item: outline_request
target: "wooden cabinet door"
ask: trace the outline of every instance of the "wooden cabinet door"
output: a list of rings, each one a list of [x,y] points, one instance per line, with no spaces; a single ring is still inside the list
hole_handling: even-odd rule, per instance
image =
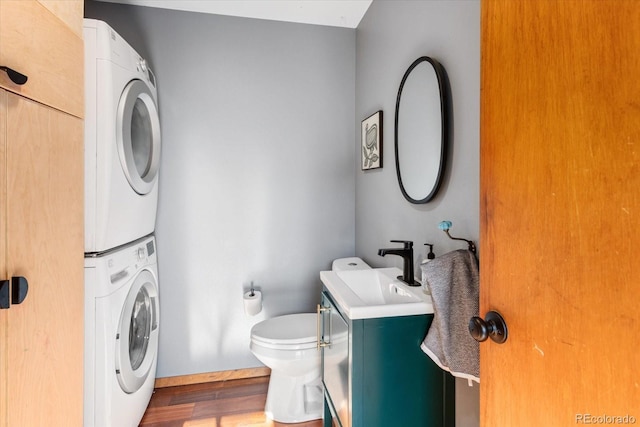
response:
[[[623,416],[640,422],[640,353],[637,346],[640,335],[640,262],[636,245],[640,237],[640,57],[640,3],[636,0],[521,1],[505,0],[483,0],[481,7],[481,315],[496,309],[506,318],[510,337],[502,346],[490,341],[481,344],[480,419],[483,427],[565,426],[587,424],[625,424]]]
[[[9,277],[6,267],[6,239],[7,221],[6,208],[7,204],[6,179],[6,146],[7,92],[0,88],[0,280],[4,280]],[[7,427],[7,351],[8,347],[7,338],[8,310],[0,309],[0,427]]]
[[[83,3],[79,0],[1,0],[0,5],[0,65],[14,69],[28,77],[28,81],[23,85],[17,85],[10,80],[5,72],[0,72],[0,87],[79,117],[84,117],[84,81],[83,77],[84,63],[84,51],[82,37],[82,21]]]
[[[2,242],[6,276],[24,276],[29,281],[29,292],[24,302],[2,311],[1,323],[2,341],[2,416],[0,426],[82,426],[83,384],[83,181],[83,120],[0,89],[0,126],[5,128],[2,156],[3,184],[2,193]]]

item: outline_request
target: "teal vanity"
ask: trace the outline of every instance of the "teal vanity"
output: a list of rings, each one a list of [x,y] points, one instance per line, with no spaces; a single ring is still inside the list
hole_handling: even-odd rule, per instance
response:
[[[324,388],[324,427],[387,427],[391,426],[414,427],[453,427],[455,422],[454,407],[454,378],[448,373],[443,371],[419,348],[433,319],[433,310],[430,297],[424,294],[421,287],[410,287],[395,278],[403,272],[395,267],[355,271],[323,271],[320,276],[324,285],[321,303],[318,307],[318,344],[322,350],[322,377]]]

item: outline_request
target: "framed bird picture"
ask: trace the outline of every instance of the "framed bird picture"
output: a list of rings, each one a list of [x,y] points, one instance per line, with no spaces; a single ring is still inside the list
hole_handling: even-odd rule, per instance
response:
[[[382,121],[383,111],[378,111],[361,122],[361,138],[362,170],[367,170],[379,168],[383,167],[382,158]]]

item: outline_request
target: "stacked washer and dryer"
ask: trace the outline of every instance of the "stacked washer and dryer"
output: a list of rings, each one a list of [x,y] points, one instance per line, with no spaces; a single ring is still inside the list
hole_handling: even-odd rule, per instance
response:
[[[122,427],[138,425],[150,400],[155,380],[159,325],[158,279],[154,233],[158,198],[158,172],[160,160],[160,130],[155,77],[142,57],[106,23],[96,20],[84,19],[85,62],[85,293],[84,426],[89,427],[114,426]]]

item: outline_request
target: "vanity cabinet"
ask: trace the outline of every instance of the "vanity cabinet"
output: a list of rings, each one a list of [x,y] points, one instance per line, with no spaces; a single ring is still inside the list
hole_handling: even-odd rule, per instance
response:
[[[329,291],[324,288],[320,309],[320,344],[322,348],[322,377],[325,396],[324,427],[366,427],[411,426],[452,427],[455,421],[454,394],[454,379],[449,373],[442,371],[419,347],[433,319],[432,314],[362,319],[349,319],[335,302]]]
[[[83,364],[84,250],[83,199],[84,192],[83,89],[82,2],[62,0],[0,0],[0,64],[27,75],[28,81],[22,86],[12,82],[4,71],[0,71],[0,276],[0,285],[0,335],[0,427],[57,426],[81,426],[83,413]],[[6,298],[12,277],[24,277],[29,284],[25,300],[18,304]]]

